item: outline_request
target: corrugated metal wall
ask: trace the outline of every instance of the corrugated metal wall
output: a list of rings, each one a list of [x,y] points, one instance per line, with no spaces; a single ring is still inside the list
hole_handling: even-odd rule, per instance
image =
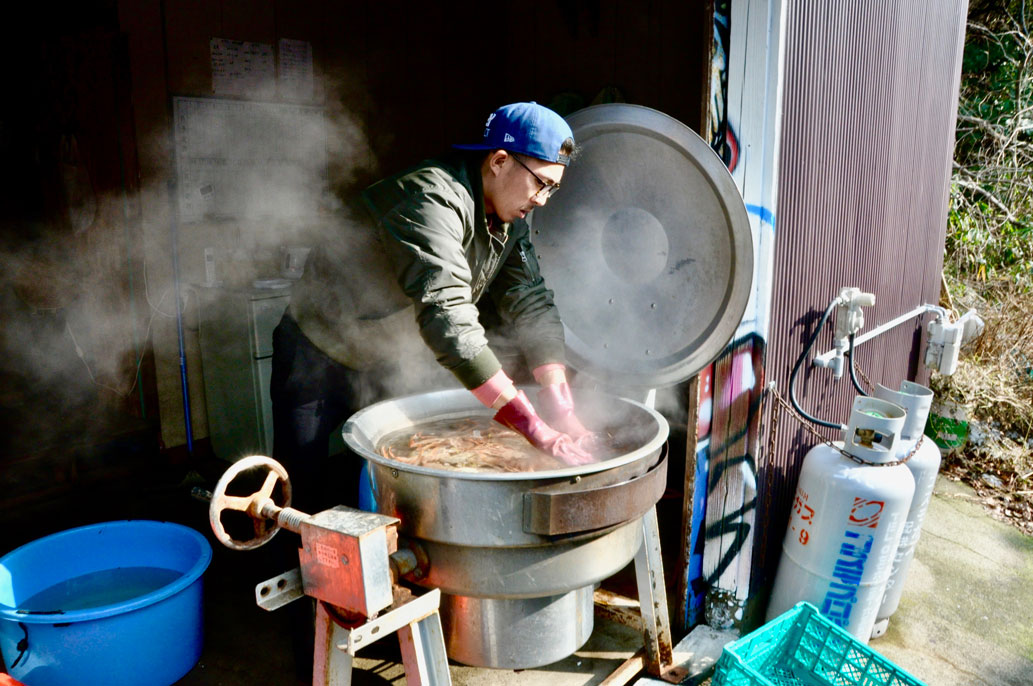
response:
[[[790,371],[826,307],[844,285],[876,293],[876,306],[866,310],[865,331],[923,304],[938,302],[961,57],[967,7],[966,0],[903,0],[826,2],[789,0],[787,10],[784,98],[772,310],[766,365],[767,376],[787,400]],[[818,440],[786,412],[771,415],[778,404],[769,400],[766,407],[757,539],[754,560],[754,589],[768,585],[773,577],[802,457]],[[872,381],[895,387],[904,378],[928,381],[919,357],[924,319],[916,319],[858,348],[857,368]],[[845,423],[855,391],[846,375],[836,383],[831,372],[806,365],[798,378],[797,394],[803,407],[820,418]],[[830,349],[834,321],[831,317],[811,355]],[[822,429],[824,436],[834,437],[834,430]]]

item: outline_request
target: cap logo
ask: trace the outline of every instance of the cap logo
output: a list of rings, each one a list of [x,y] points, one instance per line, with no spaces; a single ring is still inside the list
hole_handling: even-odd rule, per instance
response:
[[[484,121],[483,134],[479,143],[457,144],[452,147],[462,150],[492,150],[501,149],[549,162],[565,164],[570,161],[561,152],[565,140],[573,138],[572,130],[559,114],[533,102],[519,102],[503,106],[488,115]]]

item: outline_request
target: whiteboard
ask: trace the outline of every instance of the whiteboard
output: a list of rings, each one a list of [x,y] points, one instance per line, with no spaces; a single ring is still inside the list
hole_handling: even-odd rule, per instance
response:
[[[178,207],[181,222],[195,222],[207,219],[303,219],[316,215],[327,184],[327,133],[322,108],[305,105],[191,97],[173,97],[173,125]]]

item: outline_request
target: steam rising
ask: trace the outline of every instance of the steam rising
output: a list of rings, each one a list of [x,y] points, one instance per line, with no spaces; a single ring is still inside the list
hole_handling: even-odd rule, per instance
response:
[[[0,393],[3,442],[25,452],[53,440],[106,438],[118,416],[140,413],[137,373],[149,341],[153,341],[164,438],[170,446],[183,443],[175,322],[176,304],[172,273],[170,204],[164,177],[133,194],[120,187],[105,187],[98,170],[116,151],[90,148],[71,133],[56,140],[21,141],[6,135],[0,138],[5,163],[30,179],[23,185],[39,193],[6,204],[0,224],[0,273],[4,275],[0,297],[3,325],[0,331]],[[195,437],[206,435],[201,373],[196,341],[198,320],[196,290],[206,282],[205,249],[215,256],[216,278],[221,288],[249,288],[255,279],[280,276],[284,246],[316,245],[340,238],[340,198],[370,177],[371,160],[361,122],[347,111],[312,117],[311,108],[255,106],[259,115],[248,122],[249,103],[233,103],[235,114],[218,122],[216,116],[201,120],[190,151],[211,150],[211,155],[179,160],[179,257]],[[141,139],[140,150],[162,149],[168,133],[159,131]],[[145,409],[151,418],[159,414],[153,403]],[[215,172],[199,174],[206,166]]]
[[[3,217],[0,271],[4,276],[0,304],[4,322],[0,334],[0,394],[4,440],[26,451],[46,437],[104,438],[112,417],[125,416],[142,406],[137,376],[144,352],[153,342],[163,436],[167,445],[180,445],[186,440],[181,411],[171,247],[172,207],[164,177],[136,194],[101,185],[80,141],[70,135],[56,145],[57,155],[30,170],[49,191],[30,210]],[[179,216],[178,249],[194,437],[207,435],[197,342],[199,288],[249,289],[255,280],[280,277],[285,246],[303,246],[329,250],[353,270],[365,270],[371,284],[384,276],[380,265],[369,255],[368,230],[349,207],[349,200],[378,173],[371,158],[363,123],[354,114],[330,106],[318,117],[312,108],[231,102],[222,111],[186,98],[180,107],[175,140],[176,206]],[[425,345],[399,349],[391,369],[379,370],[367,400],[458,385],[453,376],[438,365]],[[141,141],[141,150],[163,149],[167,134],[162,130]],[[1,153],[23,165],[32,155],[11,155],[13,138],[5,135]],[[215,283],[206,284],[205,249],[214,257]],[[641,354],[644,342],[618,343]],[[619,307],[603,308],[599,316],[619,316]],[[156,417],[159,408],[148,406],[147,416]],[[588,416],[588,424],[611,422]],[[661,254],[645,258],[663,263]],[[507,367],[512,376],[523,370]]]

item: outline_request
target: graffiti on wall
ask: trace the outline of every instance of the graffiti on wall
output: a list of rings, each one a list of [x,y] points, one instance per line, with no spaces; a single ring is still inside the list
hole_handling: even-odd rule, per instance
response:
[[[710,145],[722,158],[743,198],[754,239],[754,283],[752,297],[732,342],[701,376],[691,524],[684,599],[686,628],[704,619],[712,628],[741,628],[751,584],[758,490],[762,391],[765,383],[764,363],[767,343],[775,222],[774,167],[777,153],[779,98],[776,86],[782,76],[778,48],[781,29],[777,2],[735,3],[730,0],[716,0],[715,7],[708,132]]]
[[[706,487],[700,575],[692,585],[695,596],[702,595],[706,621],[711,626],[728,628],[740,622],[749,587],[748,576],[752,557],[758,469],[753,447],[758,441],[761,391],[764,383],[762,362],[766,343],[756,331],[749,331],[730,344],[711,368],[706,464],[709,469],[702,482]]]
[[[728,58],[727,47],[729,42],[730,24],[730,0],[719,0],[714,6],[714,29],[709,88],[710,94],[707,123],[707,138],[715,152],[728,164],[724,154],[724,146],[728,124],[727,109],[728,75]]]

